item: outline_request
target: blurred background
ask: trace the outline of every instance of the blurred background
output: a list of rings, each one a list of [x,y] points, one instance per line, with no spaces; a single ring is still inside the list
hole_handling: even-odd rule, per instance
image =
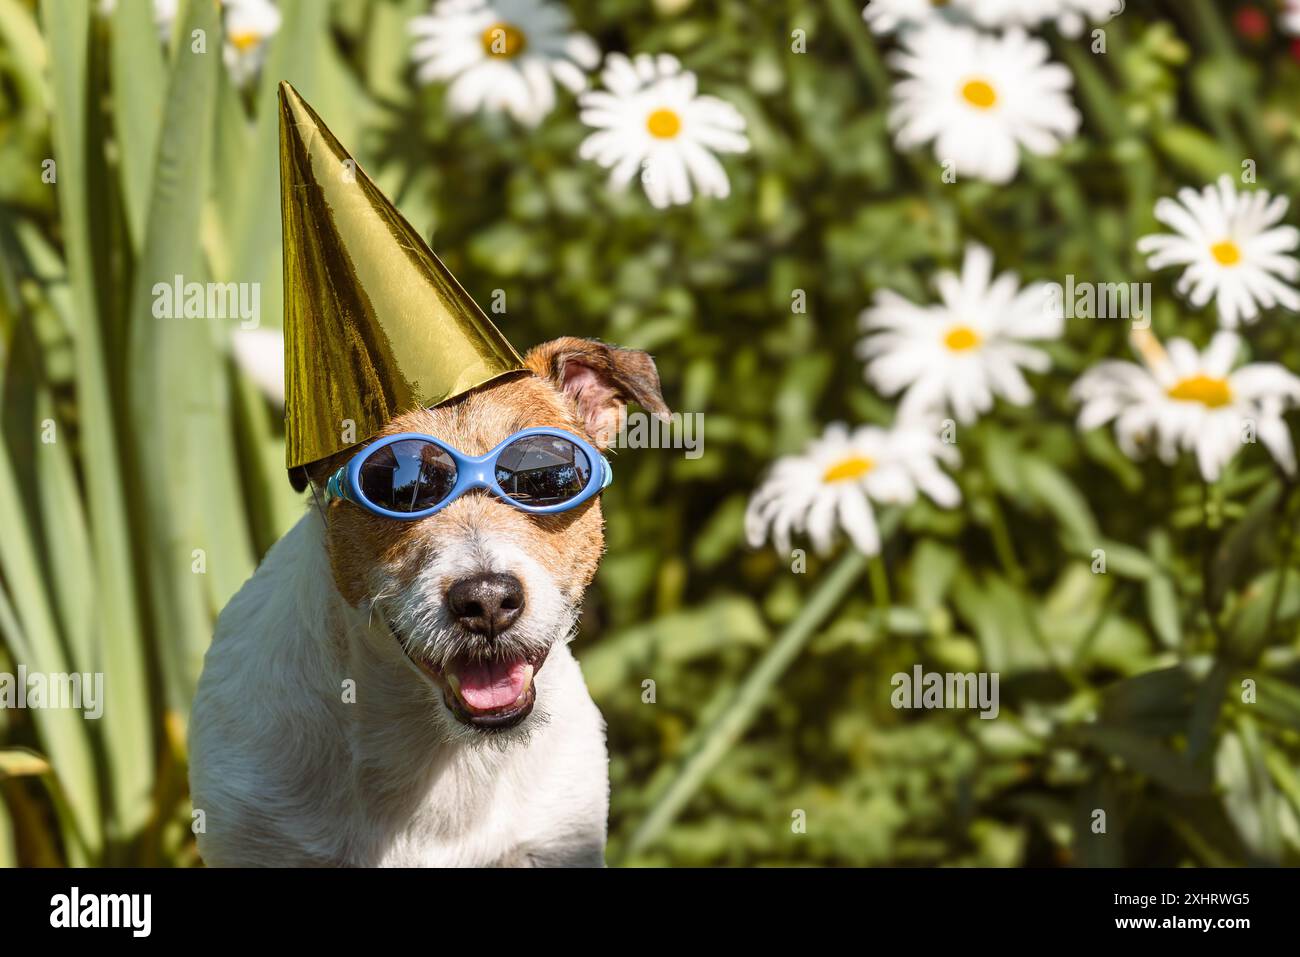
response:
[[[572,0],[572,21],[606,53],[670,52],[745,117],[750,152],[723,157],[732,195],[660,210],[577,153],[587,130],[569,93],[534,127],[497,112],[452,113],[445,84],[417,82],[409,25],[429,4],[404,0],[280,0],[273,28],[237,32],[212,2],[0,0],[0,671],[104,672],[107,704],[101,720],[52,709],[0,709],[0,865],[197,865],[185,779],[188,710],[216,614],[307,504],[286,482],[273,348],[239,333],[240,320],[154,318],[152,286],[161,279],[259,283],[262,333],[278,330],[282,305],[275,84],[291,81],[482,305],[504,289],[508,310],[492,317],[520,350],[557,335],[589,336],[654,352],[671,409],[705,414],[704,454],[625,449],[605,501],[609,547],[574,647],[610,730],[613,865],[1228,865],[1300,863],[1300,585],[1288,534],[1298,518],[1290,483],[1257,451],[1208,490],[1187,461],[1175,469],[1123,457],[1108,430],[1078,434],[1068,385],[1101,356],[1127,356],[1127,323],[1072,319],[1029,408],[999,407],[961,435],[963,507],[943,512],[925,501],[882,517],[891,534],[878,561],[809,557],[806,573],[792,574],[790,557],[746,547],[741,516],[765,469],[836,422],[889,423],[894,407],[867,386],[854,356],[859,314],[879,288],[928,302],[933,272],[956,267],[970,238],[1024,278],[1155,282],[1154,331],[1207,341],[1214,315],[1187,311],[1133,249],[1136,237],[1155,231],[1154,200],[1257,161],[1261,186],[1300,196],[1300,44],[1282,31],[1275,3],[1135,2],[1105,25],[1106,53],[1046,26],[1040,33],[1071,72],[1084,129],[1053,158],[1026,157],[1012,185],[944,181],[928,150],[898,152],[887,127],[893,38],[873,36],[855,0]],[[925,670],[1000,672],[1001,714],[893,709],[891,674]],[[1252,352],[1300,371],[1296,317],[1284,314],[1251,330]],[[209,56],[185,56],[194,27],[208,31]],[[1090,569],[1098,542],[1108,550],[1107,575]]]

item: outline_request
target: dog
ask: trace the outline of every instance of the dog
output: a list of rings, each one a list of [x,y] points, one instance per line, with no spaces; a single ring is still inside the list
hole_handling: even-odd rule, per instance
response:
[[[484,491],[471,491],[429,517],[397,522],[338,499],[309,503],[307,513],[276,545],[219,616],[198,687],[190,728],[190,783],[194,809],[202,811],[198,850],[208,866],[603,866],[609,793],[604,725],[570,649],[583,597],[605,548],[599,495],[564,513],[541,515],[522,512]],[[411,410],[392,418],[378,438],[408,431],[429,434],[470,455],[483,454],[520,429],[543,425],[568,430],[606,450],[629,399],[666,418],[658,372],[650,355],[589,340],[564,337],[536,346],[524,358],[525,370],[435,407]],[[466,708],[452,678],[493,660],[532,677],[504,721]],[[315,465],[294,484],[319,488],[359,450],[354,447]]]

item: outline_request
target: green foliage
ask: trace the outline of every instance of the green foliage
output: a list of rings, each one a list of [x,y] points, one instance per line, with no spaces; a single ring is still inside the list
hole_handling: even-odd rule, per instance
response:
[[[570,96],[534,131],[497,116],[453,116],[441,87],[412,83],[406,22],[426,7],[416,0],[282,1],[284,24],[252,89],[234,87],[211,40],[206,57],[188,52],[191,30],[219,31],[212,3],[188,2],[171,43],[160,45],[147,2],[121,0],[107,19],[82,0],[0,0],[0,670],[108,671],[114,704],[99,723],[59,710],[0,711],[0,863],[195,863],[184,769],[184,726],[214,615],[304,506],[285,483],[278,416],[229,358],[233,322],[154,319],[149,290],[161,277],[261,283],[264,323],[278,326],[281,305],[275,83],[292,80],[481,303],[504,289],[503,331],[521,348],[557,335],[593,336],[655,353],[671,408],[705,414],[705,455],[625,450],[606,500],[609,547],[575,647],[609,726],[612,786],[610,860],[633,864],[1227,864],[1300,862],[1300,584],[1293,540],[1300,495],[1260,448],[1247,448],[1217,485],[1204,489],[1192,466],[1129,461],[1106,432],[1076,433],[1068,385],[1097,358],[1126,355],[1124,322],[1072,319],[1029,409],[1002,407],[960,434],[962,509],[945,513],[924,502],[881,518],[891,531],[879,561],[851,554],[792,573],[789,558],[746,548],[740,517],[764,469],[836,420],[889,422],[893,406],[868,388],[853,354],[859,313],[879,288],[926,300],[934,270],[955,267],[969,238],[1026,278],[1154,282],[1154,332],[1208,342],[1215,316],[1185,308],[1166,274],[1151,276],[1134,250],[1157,198],[1256,161],[1261,186],[1300,197],[1300,67],[1281,40],[1238,41],[1210,1],[1136,3],[1107,26],[1107,54],[1044,31],[1072,74],[1086,129],[1055,158],[1027,159],[1011,187],[943,182],[928,154],[899,154],[889,137],[886,49],[860,22],[857,0],[573,2],[576,21],[608,51],[671,52],[746,116],[752,152],[725,159],[733,195],[658,212],[637,192],[609,193],[605,172],[575,155],[585,132]],[[891,675],[924,670],[1000,672],[1001,714],[895,709]],[[1245,332],[1251,355],[1300,369],[1296,316],[1274,310]],[[792,30],[805,31],[807,52],[792,52]]]

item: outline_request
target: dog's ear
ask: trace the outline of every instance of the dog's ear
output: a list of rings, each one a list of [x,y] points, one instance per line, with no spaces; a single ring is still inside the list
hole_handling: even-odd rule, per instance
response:
[[[633,400],[657,417],[666,418],[670,413],[662,397],[660,380],[653,358],[644,351],[610,346],[595,340],[563,337],[540,344],[529,351],[525,358],[525,365],[538,375],[549,380],[573,402],[588,437],[603,451],[612,442],[619,425],[620,414],[629,400]]]
[[[288,476],[291,486],[295,492],[300,493],[306,489],[310,480],[310,476],[308,470],[305,466],[298,466],[288,470]]]

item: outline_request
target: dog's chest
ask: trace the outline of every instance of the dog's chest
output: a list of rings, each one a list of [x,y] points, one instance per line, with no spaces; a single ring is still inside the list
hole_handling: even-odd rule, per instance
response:
[[[451,763],[428,788],[418,806],[404,819],[396,815],[388,825],[371,818],[369,863],[381,866],[431,867],[454,866],[524,866],[553,853],[554,847],[572,844],[571,835],[599,830],[603,839],[605,809],[603,767],[591,767],[568,749],[549,749],[535,740],[526,751],[514,753],[509,760],[470,760]],[[586,782],[579,792],[568,782]]]

